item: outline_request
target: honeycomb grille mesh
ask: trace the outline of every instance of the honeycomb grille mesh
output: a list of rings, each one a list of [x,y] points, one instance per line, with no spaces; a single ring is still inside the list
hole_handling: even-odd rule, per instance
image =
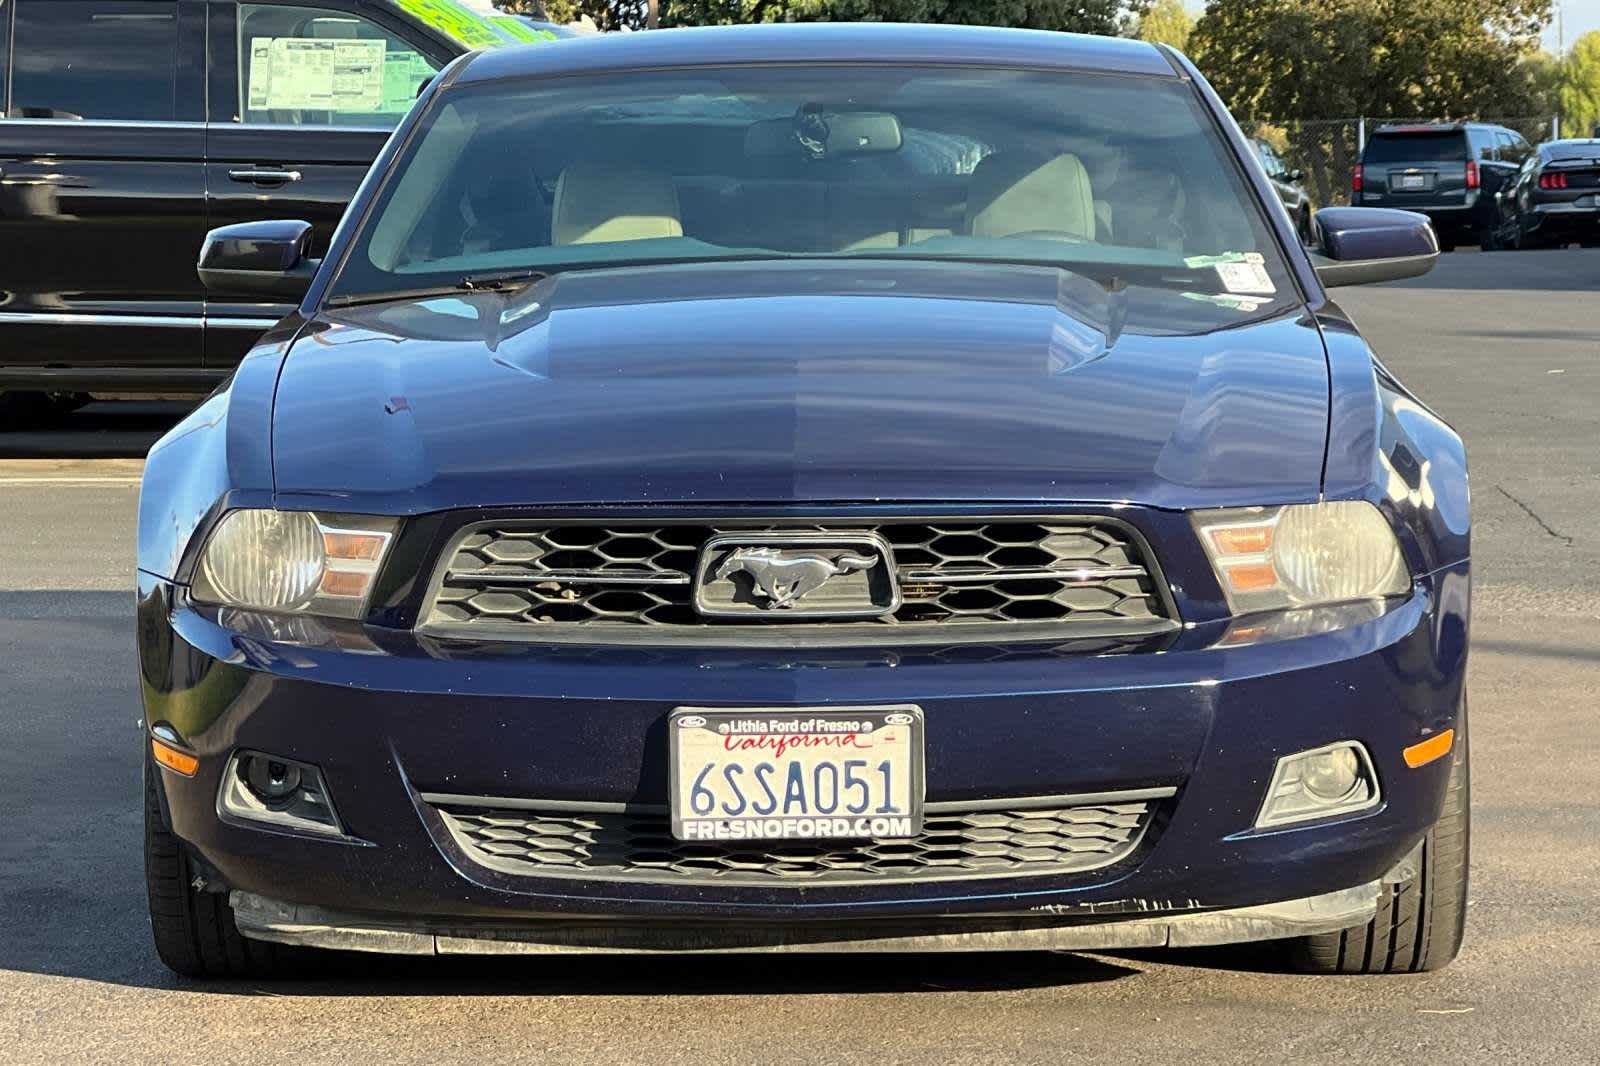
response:
[[[711,884],[784,884],[841,881],[892,882],[1078,872],[1106,866],[1133,853],[1148,827],[1155,804],[1141,801],[1047,808],[929,812],[919,836],[907,839],[851,841],[767,841],[750,846],[676,841],[665,814],[573,813],[440,805],[435,807],[457,843],[479,863],[506,872],[532,876]]]
[[[903,603],[888,616],[827,624],[878,627],[912,624],[1114,622],[1144,623],[1166,618],[1166,610],[1140,546],[1122,527],[1093,521],[966,521],[798,524],[727,527],[693,524],[534,524],[509,522],[471,528],[447,554],[437,589],[423,615],[424,627],[662,627],[766,625],[789,620],[776,611],[772,619],[704,617],[694,608],[692,583],[702,545],[718,533],[757,532],[877,533],[890,545]]]

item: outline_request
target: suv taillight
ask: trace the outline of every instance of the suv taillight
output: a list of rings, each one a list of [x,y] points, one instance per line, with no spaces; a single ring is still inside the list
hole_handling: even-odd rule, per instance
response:
[[[1357,164],[1352,170],[1351,179],[1351,188],[1353,193],[1361,193],[1363,186],[1363,168],[1361,164]]]
[[[1467,189],[1477,189],[1480,183],[1479,178],[1479,170],[1476,161],[1468,160],[1466,163],[1466,171],[1465,184]]]
[[[1538,184],[1541,189],[1564,189],[1568,187],[1567,175],[1562,173],[1541,174]]]

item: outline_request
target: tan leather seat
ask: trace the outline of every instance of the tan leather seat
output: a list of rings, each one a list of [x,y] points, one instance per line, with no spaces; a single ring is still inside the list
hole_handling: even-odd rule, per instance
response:
[[[967,233],[979,237],[1005,237],[1035,231],[1058,233],[1093,241],[1096,235],[1096,214],[1090,182],[1085,167],[1076,155],[1064,154],[1043,160],[1029,156],[1000,153],[985,158],[974,170],[968,192],[966,219]]]
[[[683,235],[677,192],[670,177],[648,171],[619,169],[606,166],[580,164],[565,168],[558,180],[552,209],[551,244],[564,245],[679,237]]]

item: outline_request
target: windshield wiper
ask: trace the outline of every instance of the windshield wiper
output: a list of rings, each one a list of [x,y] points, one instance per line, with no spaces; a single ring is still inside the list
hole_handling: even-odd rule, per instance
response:
[[[526,287],[550,276],[549,272],[527,269],[464,276],[456,287],[468,291],[503,291],[511,289]]]
[[[506,292],[525,287],[550,276],[554,271],[522,270],[464,276],[460,281],[451,284],[331,296],[327,302],[329,307],[345,307],[404,300],[416,300],[451,295],[462,292]]]

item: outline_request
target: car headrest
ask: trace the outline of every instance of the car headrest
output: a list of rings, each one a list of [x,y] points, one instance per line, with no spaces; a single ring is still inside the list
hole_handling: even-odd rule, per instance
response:
[[[552,245],[562,245],[675,237],[683,235],[676,187],[669,176],[646,171],[580,164],[566,168],[558,178],[552,210]]]
[[[974,170],[969,187],[966,214],[967,232],[976,237],[1003,237],[1030,231],[1047,231],[1063,233],[1093,241],[1096,229],[1093,196],[1087,171],[1077,155],[1063,154],[1047,159],[1002,153],[985,157]]]

